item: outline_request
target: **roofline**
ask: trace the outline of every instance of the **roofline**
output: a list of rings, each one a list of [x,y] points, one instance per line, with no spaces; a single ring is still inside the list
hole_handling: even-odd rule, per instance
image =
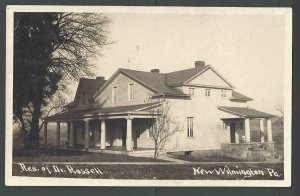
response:
[[[232,97],[228,99],[233,100],[247,101],[253,101],[253,99],[251,98],[236,98]]]
[[[218,86],[211,85],[197,84],[190,84],[192,83],[185,84],[181,84],[183,83],[180,84],[172,85],[173,87],[184,86],[200,87],[206,87],[210,88],[223,89],[231,90],[233,89],[232,87]]]
[[[183,82],[183,84],[185,84],[194,79],[209,69],[210,69],[216,73],[220,78],[228,84],[231,88],[235,88],[235,86],[226,79],[225,78],[225,77],[220,74],[212,65],[207,65],[205,69],[202,70],[198,73],[194,75],[194,76]]]
[[[235,112],[222,108],[222,106],[218,106],[216,107],[220,110],[226,111],[226,112],[240,116],[244,118],[247,117],[245,115]]]
[[[98,91],[94,94],[93,99],[95,99],[103,90],[104,89],[108,86],[119,73],[122,73],[128,77],[139,83],[145,87],[152,91],[158,92],[158,91],[150,87],[144,83],[131,76],[123,71],[122,68],[119,68],[107,81],[99,90],[98,88]]]

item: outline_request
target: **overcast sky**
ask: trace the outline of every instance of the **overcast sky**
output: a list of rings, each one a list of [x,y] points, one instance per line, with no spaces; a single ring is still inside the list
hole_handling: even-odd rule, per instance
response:
[[[115,43],[107,47],[103,52],[103,57],[93,60],[97,66],[96,75],[101,75],[108,79],[119,67],[148,71],[154,68],[159,68],[162,73],[174,71],[194,67],[194,61],[199,60],[203,60],[208,64],[214,66],[223,76],[236,86],[236,90],[254,99],[249,105],[260,110],[276,114],[275,105],[283,103],[284,44],[285,40],[285,25],[283,16],[261,15],[239,15],[187,14],[150,14],[108,13],[104,15],[111,17],[112,23],[110,26],[111,38]]]

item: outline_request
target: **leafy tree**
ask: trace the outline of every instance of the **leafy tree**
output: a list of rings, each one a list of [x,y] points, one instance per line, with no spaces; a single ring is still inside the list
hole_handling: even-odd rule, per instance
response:
[[[110,23],[110,19],[101,14],[87,13],[52,13],[15,13],[14,20],[14,67],[13,80],[14,84],[13,95],[13,107],[14,119],[20,123],[26,141],[25,146],[30,147],[37,147],[39,143],[40,117],[48,112],[45,109],[50,101],[56,93],[65,89],[65,81],[76,80],[82,77],[93,76],[92,69],[95,66],[89,63],[89,59],[97,56],[101,56],[101,50],[105,45],[110,44],[108,27]]]

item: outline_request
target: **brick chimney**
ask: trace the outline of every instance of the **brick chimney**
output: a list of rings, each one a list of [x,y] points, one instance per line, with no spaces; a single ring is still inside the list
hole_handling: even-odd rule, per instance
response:
[[[97,80],[105,80],[105,77],[101,76],[97,76],[96,79]]]
[[[205,65],[205,61],[195,61],[195,68],[200,67],[206,66]]]
[[[154,73],[160,73],[160,70],[158,69],[152,69],[151,72]]]

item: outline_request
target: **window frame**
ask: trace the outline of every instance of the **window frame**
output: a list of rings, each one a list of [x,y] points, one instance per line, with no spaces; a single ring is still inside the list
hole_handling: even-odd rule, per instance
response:
[[[211,89],[210,88],[206,88],[205,91],[205,97],[211,97]]]
[[[135,99],[135,84],[133,83],[129,83],[128,86],[128,101],[134,101]]]
[[[112,103],[117,103],[118,101],[118,85],[114,86],[112,88]]]
[[[226,98],[227,96],[227,91],[223,89],[221,91],[221,96],[222,98]]]
[[[195,96],[195,88],[193,87],[189,87],[188,90],[189,95],[193,96],[194,94]]]
[[[187,117],[187,138],[194,138],[194,117]]]

